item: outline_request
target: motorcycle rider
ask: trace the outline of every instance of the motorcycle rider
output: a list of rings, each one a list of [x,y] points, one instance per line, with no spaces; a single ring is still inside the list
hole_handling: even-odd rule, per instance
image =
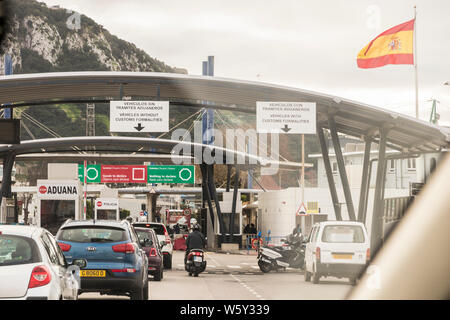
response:
[[[185,265],[187,261],[187,257],[191,249],[202,249],[207,246],[206,245],[206,240],[204,236],[200,231],[200,227],[198,224],[194,224],[193,228],[191,229],[193,230],[188,236],[186,240],[186,248],[184,261]]]

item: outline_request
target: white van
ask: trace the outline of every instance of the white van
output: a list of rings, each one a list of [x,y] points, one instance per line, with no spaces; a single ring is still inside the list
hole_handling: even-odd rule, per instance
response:
[[[341,278],[348,278],[352,284],[355,284],[358,276],[370,259],[370,241],[364,224],[359,222],[345,221],[327,221],[314,224],[306,244],[305,255],[305,281],[313,280],[313,283],[317,284],[322,276],[326,277],[331,276]]]

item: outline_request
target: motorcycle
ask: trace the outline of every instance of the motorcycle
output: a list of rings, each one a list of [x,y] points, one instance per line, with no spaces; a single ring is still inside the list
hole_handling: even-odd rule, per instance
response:
[[[305,247],[301,236],[290,235],[287,240],[281,240],[287,245],[276,246],[270,247],[264,246],[259,250],[257,258],[258,260],[258,266],[263,273],[267,273],[273,270],[286,269],[287,267],[299,269],[304,269]]]
[[[194,277],[198,277],[198,275],[206,269],[206,265],[207,263],[204,256],[204,251],[200,249],[192,249],[188,254],[185,265],[185,270],[189,273],[189,277],[190,276],[194,275]]]

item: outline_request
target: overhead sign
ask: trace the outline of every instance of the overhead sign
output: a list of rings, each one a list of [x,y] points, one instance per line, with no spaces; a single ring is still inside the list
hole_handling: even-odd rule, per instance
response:
[[[316,134],[316,103],[308,102],[257,102],[256,108],[257,128],[257,133],[277,133],[300,134]]]
[[[147,166],[120,165],[101,165],[101,182],[104,183],[147,183]]]
[[[191,165],[177,165],[173,166],[148,166],[148,183],[171,183],[194,184],[195,182],[195,166]]]
[[[110,101],[110,132],[165,132],[169,131],[169,101]]]
[[[168,183],[191,184],[195,184],[195,166],[191,165],[154,166],[132,165],[87,165],[87,182],[90,183]],[[78,177],[82,183],[84,180],[84,166],[80,164],[78,166]],[[154,193],[156,192],[153,188],[149,193]]]

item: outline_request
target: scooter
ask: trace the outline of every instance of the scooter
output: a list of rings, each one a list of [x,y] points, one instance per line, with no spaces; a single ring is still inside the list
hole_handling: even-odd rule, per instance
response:
[[[204,251],[200,249],[192,249],[188,254],[187,259],[185,265],[185,270],[189,273],[189,277],[190,276],[194,275],[194,277],[198,277],[198,275],[206,269],[206,265],[207,263],[204,256]]]
[[[257,258],[258,260],[258,266],[263,273],[267,273],[273,270],[286,269],[287,267],[300,269],[304,269],[305,248],[301,236],[296,236],[290,235],[287,240],[281,240],[288,245],[268,247],[269,246],[264,246],[259,250]]]

